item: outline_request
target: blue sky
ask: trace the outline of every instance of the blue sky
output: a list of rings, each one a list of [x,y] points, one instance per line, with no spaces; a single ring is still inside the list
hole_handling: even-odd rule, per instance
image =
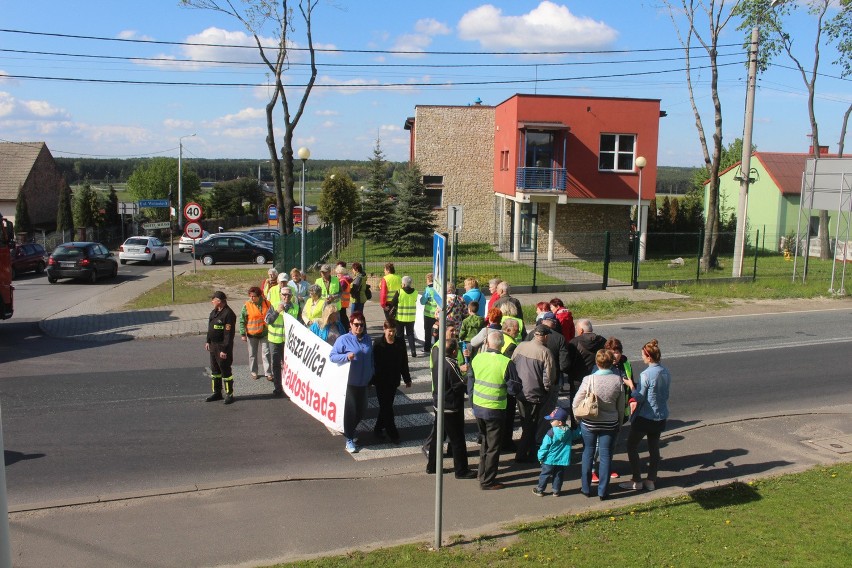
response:
[[[321,0],[314,13],[314,45],[339,50],[369,50],[375,53],[328,52],[318,53],[319,76],[295,135],[295,147],[308,146],[316,159],[368,159],[378,135],[389,160],[406,160],[409,140],[402,124],[418,104],[466,105],[479,98],[486,104],[496,104],[517,93],[659,98],[668,116],[660,121],[659,165],[698,166],[702,160],[683,71],[683,55],[669,15],[655,7],[660,3],[635,0],[570,1],[507,1]],[[81,2],[34,0],[27,2],[4,1],[2,28],[34,33],[0,32],[0,121],[0,139],[13,142],[46,141],[54,156],[124,157],[150,155],[177,156],[179,137],[195,133],[184,141],[184,157],[267,159],[264,107],[269,94],[256,49],[134,43],[49,36],[53,34],[229,45],[254,45],[237,20],[214,12],[181,8],[177,0],[88,0]],[[764,151],[807,151],[810,141],[804,84],[789,60],[781,59],[760,79],[753,142]],[[723,38],[721,80],[725,143],[741,136],[746,74],[742,35],[732,24]],[[824,48],[816,99],[821,143],[837,150],[842,117],[852,100],[852,82],[839,79],[835,50]],[[806,65],[810,66],[813,20],[801,13],[791,27]],[[707,70],[695,77],[705,127],[713,125]],[[304,84],[306,73],[302,52],[294,52],[286,83]],[[167,86],[86,82],[81,79],[207,83],[203,86]],[[520,51],[583,51],[588,53],[564,55],[487,55],[482,53]],[[304,47],[303,23],[297,18],[293,42]],[[302,94],[300,88],[287,89],[293,111]],[[51,81],[14,76],[61,77],[78,81]],[[241,83],[254,86],[213,86],[208,83]],[[199,63],[199,59],[234,62],[227,64]],[[450,56],[425,52],[461,52]]]

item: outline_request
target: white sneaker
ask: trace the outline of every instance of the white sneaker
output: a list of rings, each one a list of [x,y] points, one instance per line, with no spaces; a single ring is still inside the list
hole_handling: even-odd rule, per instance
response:
[[[655,482],[647,479],[643,481],[644,488],[648,491],[654,491],[655,489]]]
[[[356,453],[360,450],[359,449],[353,440],[347,440],[346,443],[345,448],[348,453]]]
[[[630,481],[628,482],[620,483],[619,486],[620,488],[624,489],[637,491],[643,489],[643,482]]]

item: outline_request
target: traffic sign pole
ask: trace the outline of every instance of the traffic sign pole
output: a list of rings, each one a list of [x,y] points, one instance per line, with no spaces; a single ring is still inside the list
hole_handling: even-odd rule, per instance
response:
[[[438,289],[439,297],[435,300],[441,310],[438,312],[439,324],[438,344],[436,429],[434,442],[436,446],[435,457],[435,473],[436,477],[435,500],[435,535],[434,546],[436,550],[441,548],[442,534],[443,459],[444,419],[444,410],[445,384],[444,384],[446,348],[447,268],[446,247],[447,235],[435,233],[433,239],[433,286]]]

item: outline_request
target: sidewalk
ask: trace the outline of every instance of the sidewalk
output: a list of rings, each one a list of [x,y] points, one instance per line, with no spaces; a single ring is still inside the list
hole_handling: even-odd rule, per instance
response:
[[[145,278],[125,282],[92,299],[52,315],[40,323],[41,330],[48,336],[81,340],[108,342],[135,339],[163,338],[187,335],[201,335],[205,333],[211,308],[209,302],[168,306],[138,310],[128,310],[123,307],[127,302],[171,278],[171,267],[162,267],[147,273]],[[635,290],[629,287],[616,287],[608,289],[578,292],[523,294],[515,296],[526,306],[558,296],[567,301],[604,299],[611,300],[623,298],[633,301],[644,301],[680,298],[684,296],[655,290]],[[374,300],[367,303],[364,310],[371,333],[380,329],[384,316],[378,304],[377,291]],[[240,307],[246,298],[232,299],[231,304]],[[183,266],[175,270],[176,276],[192,269]],[[265,270],[258,268],[259,279],[263,278]]]
[[[200,484],[147,495],[102,495],[97,503],[86,504],[56,503],[56,508],[26,511],[24,506],[10,510],[11,543],[17,566],[86,566],[90,568],[121,566],[256,566],[410,542],[432,542],[434,538],[434,476],[423,474],[420,459],[415,466],[389,471],[379,468],[363,479],[330,474],[326,478],[304,479],[271,478],[225,482],[214,487]],[[852,406],[847,405],[798,415],[737,417],[717,424],[681,424],[663,435],[661,472],[656,492],[632,492],[611,485],[611,498],[604,502],[579,495],[579,465],[570,466],[562,498],[537,498],[530,492],[539,471],[534,468],[517,468],[503,455],[500,479],[508,484],[507,489],[497,492],[478,491],[475,481],[457,480],[445,475],[442,541],[447,545],[461,534],[468,541],[485,534],[512,538],[511,525],[548,516],[621,507],[733,481],[804,470],[815,465],[848,461],[852,446]],[[616,455],[616,468],[626,472],[626,459],[623,453]]]

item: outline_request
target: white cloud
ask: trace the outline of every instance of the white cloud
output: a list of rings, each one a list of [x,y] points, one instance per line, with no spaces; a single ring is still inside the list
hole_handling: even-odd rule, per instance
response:
[[[338,80],[328,76],[319,76],[315,85],[340,85],[333,87],[326,87],[321,90],[326,91],[336,91],[342,94],[349,95],[356,94],[365,91],[368,86],[381,84],[377,79],[369,79],[358,78],[346,80]]]
[[[389,132],[400,131],[401,127],[397,125],[393,124],[386,124],[380,126],[380,131],[383,132]]]
[[[317,144],[317,138],[312,136],[308,137],[296,137],[296,143],[294,147],[298,146],[299,147],[306,146],[308,147]]]
[[[163,124],[166,128],[178,130],[177,129],[185,130],[183,129],[191,129],[193,126],[193,122],[189,120],[173,119],[169,118],[163,120]]]
[[[528,13],[518,16],[504,15],[501,9],[489,4],[478,7],[464,14],[458,24],[459,35],[461,39],[480,42],[481,47],[488,49],[507,49],[528,51],[537,50],[560,50],[598,48],[611,44],[617,38],[617,31],[603,22],[575,15],[565,6],[545,0]]]
[[[318,110],[314,112],[315,115],[320,116],[335,116],[339,115],[339,111],[327,109],[323,110]]]
[[[0,92],[0,116],[12,120],[63,120],[68,118],[68,113],[64,109],[53,106],[51,103],[41,100],[26,100],[18,99],[8,92]]]
[[[221,128],[233,125],[238,125],[242,123],[263,120],[265,123],[265,110],[260,108],[253,108],[249,107],[241,110],[236,113],[223,116],[215,119],[209,122],[209,126],[216,128]]]
[[[443,23],[431,18],[419,19],[415,24],[413,33],[409,33],[398,36],[392,48],[393,51],[410,52],[423,52],[430,46],[435,36],[442,35],[447,35],[451,32],[450,28]],[[416,55],[409,53],[404,55],[397,55],[400,57],[416,57]]]
[[[131,39],[147,41],[151,41],[155,38],[142,34],[136,30],[123,30],[115,36],[119,39]]]
[[[243,140],[248,139],[252,139],[263,138],[267,132],[265,127],[258,126],[256,127],[229,128],[225,128],[218,133],[221,136]]]
[[[324,128],[332,128],[336,126],[337,125],[334,121],[328,120],[323,122],[321,125]]]

